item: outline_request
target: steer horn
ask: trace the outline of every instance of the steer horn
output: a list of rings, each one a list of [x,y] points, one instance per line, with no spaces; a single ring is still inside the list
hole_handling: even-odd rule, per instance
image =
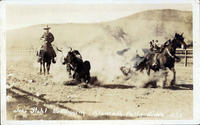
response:
[[[70,51],[71,53],[72,51],[72,47],[69,47]]]
[[[181,35],[182,36],[184,33],[181,34]]]

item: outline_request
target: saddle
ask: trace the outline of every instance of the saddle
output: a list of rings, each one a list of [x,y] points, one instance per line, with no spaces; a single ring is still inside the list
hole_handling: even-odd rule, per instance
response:
[[[40,52],[39,56],[42,57],[41,53],[44,52],[44,51],[49,53],[52,58],[56,57],[56,54],[52,45],[50,44],[52,43],[47,42],[43,44],[40,49]]]

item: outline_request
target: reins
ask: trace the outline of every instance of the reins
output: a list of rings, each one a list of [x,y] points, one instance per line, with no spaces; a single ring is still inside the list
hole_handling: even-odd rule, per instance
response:
[[[166,49],[169,56],[173,58],[175,58],[170,52],[168,48]]]

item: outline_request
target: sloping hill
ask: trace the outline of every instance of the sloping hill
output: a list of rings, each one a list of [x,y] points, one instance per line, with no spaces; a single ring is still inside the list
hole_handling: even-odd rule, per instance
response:
[[[131,43],[134,43],[134,41],[138,42],[142,42],[145,43],[153,39],[157,39],[163,42],[173,37],[174,33],[176,32],[180,33],[183,32],[187,43],[187,40],[192,40],[192,12],[180,11],[167,9],[165,10],[154,10],[141,12],[128,17],[124,18],[111,22],[107,23],[107,27],[114,27],[114,28],[118,26],[118,30],[120,27],[127,35],[132,40]]]
[[[172,37],[175,32],[180,32],[178,33],[184,32],[184,35],[187,40],[192,40],[192,12],[173,10],[156,10],[146,11],[134,14],[130,16],[113,21],[100,23],[90,24],[75,24],[71,23],[65,24],[49,24],[52,28],[51,31],[55,36],[55,44],[59,44],[63,45],[68,44],[68,45],[75,44],[77,47],[77,41],[79,45],[92,42],[97,41],[102,44],[105,43],[102,41],[107,41],[106,43],[112,44],[118,42],[124,42],[128,45],[136,44],[139,42],[146,43],[153,39],[157,39],[161,41],[166,40]],[[7,44],[9,48],[13,46],[24,47],[29,47],[31,44],[36,45],[39,43],[39,39],[43,32],[42,28],[46,25],[36,25],[30,27],[7,31]]]
[[[81,53],[84,59],[87,59],[91,61],[92,69],[93,72],[101,72],[104,74],[110,71],[109,78],[115,77],[116,75],[120,73],[119,68],[120,66],[130,62],[136,51],[136,49],[147,48],[149,47],[149,41],[153,39],[158,39],[161,43],[169,39],[173,38],[175,32],[181,33],[184,32],[185,42],[192,41],[192,12],[184,11],[172,10],[168,9],[166,10],[156,10],[146,11],[134,14],[127,17],[112,21],[108,22],[97,23],[91,24],[75,24],[71,23],[65,24],[48,24],[52,27],[51,32],[54,34],[55,40],[54,44],[60,48],[65,49],[70,46],[75,49],[78,49]],[[7,32],[7,49],[9,53],[11,50],[22,49],[35,49],[40,47],[42,42],[39,39],[43,32],[43,28],[46,25],[37,25],[19,29],[11,30]],[[127,49],[124,54],[119,55],[118,51],[123,49]]]

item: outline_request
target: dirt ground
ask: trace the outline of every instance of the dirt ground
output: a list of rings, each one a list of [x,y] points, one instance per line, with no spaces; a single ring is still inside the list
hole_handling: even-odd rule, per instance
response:
[[[151,10],[138,13],[112,21],[87,24],[82,23],[50,24],[51,30],[55,38],[54,44],[60,49],[68,52],[68,47],[78,50],[81,54],[84,60],[89,60],[91,64],[91,74],[93,81],[89,87],[85,88],[80,84],[67,84],[72,79],[69,79],[66,70],[66,66],[61,64],[61,54],[57,52],[57,63],[51,65],[50,75],[39,75],[39,64],[37,63],[36,52],[41,46],[43,41],[39,40],[47,24],[40,24],[22,28],[10,30],[6,31],[7,84],[6,82],[7,94],[7,119],[10,120],[100,120],[120,119],[143,120],[193,120],[193,67],[191,63],[187,68],[181,63],[175,65],[176,73],[176,87],[165,89],[161,88],[163,79],[161,72],[155,73],[148,77],[146,73],[134,72],[128,77],[124,76],[120,70],[120,66],[133,67],[132,59],[137,54],[142,54],[142,50],[149,47],[149,41],[154,40],[158,40],[161,45],[169,39],[173,39],[175,33],[184,33],[184,40],[187,44],[191,44],[192,40],[192,12],[167,9],[162,10]],[[158,88],[145,88],[142,86],[153,80],[158,84]],[[168,85],[173,75],[169,72]]]
[[[89,88],[85,88],[79,85],[66,85],[65,83],[69,80],[64,66],[57,60],[57,63],[52,65],[51,71],[50,75],[42,75],[38,74],[39,70],[39,64],[36,63],[36,58],[31,56],[7,56],[7,120],[37,120],[41,119],[46,120],[84,120],[88,119],[92,120],[96,119],[130,119],[171,120],[177,120],[181,119],[188,120],[193,118],[193,77],[192,64],[185,68],[183,64],[176,64],[177,77],[176,81],[177,87],[172,89],[164,89],[160,87],[156,88],[143,88],[136,85],[136,81],[132,80],[127,83],[122,74],[115,79],[109,83],[98,78],[98,75],[91,73],[92,76],[97,78],[97,80],[94,84],[89,86]],[[143,74],[141,73],[137,73],[134,77]],[[137,77],[142,81],[143,77]]]

